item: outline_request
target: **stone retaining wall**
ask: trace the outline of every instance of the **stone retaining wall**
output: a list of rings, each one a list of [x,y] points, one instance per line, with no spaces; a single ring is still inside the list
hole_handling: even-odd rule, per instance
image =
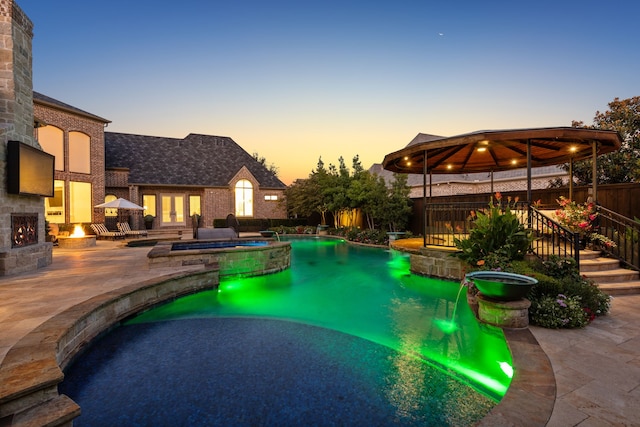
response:
[[[456,251],[449,248],[439,247],[423,247],[416,251],[411,252],[410,257],[410,268],[411,272],[422,275],[427,276],[460,281],[464,278],[465,272],[465,263],[459,259],[450,255]]]
[[[205,267],[212,264],[219,265],[220,277],[233,276],[251,276],[275,273],[289,268],[291,263],[291,242],[280,242],[274,241],[265,246],[247,246],[235,248],[224,248],[202,249],[171,251],[172,242],[159,242],[148,254],[149,268],[164,267],[177,267],[201,264]]]

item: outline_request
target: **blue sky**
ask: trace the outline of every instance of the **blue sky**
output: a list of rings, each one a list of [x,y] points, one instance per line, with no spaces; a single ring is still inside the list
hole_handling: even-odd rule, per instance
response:
[[[328,1],[106,0],[16,0],[34,23],[34,90],[112,121],[107,131],[176,137],[199,133],[231,137],[250,153],[257,152],[279,168],[279,177],[286,183],[308,176],[321,155],[325,163],[336,164],[340,155],[350,164],[357,153],[365,167],[381,162],[386,154],[404,147],[418,132],[449,136],[478,130],[571,125],[572,119],[591,123],[596,111],[605,111],[610,100],[640,95],[640,34],[637,30],[640,3],[633,0],[535,1]]]

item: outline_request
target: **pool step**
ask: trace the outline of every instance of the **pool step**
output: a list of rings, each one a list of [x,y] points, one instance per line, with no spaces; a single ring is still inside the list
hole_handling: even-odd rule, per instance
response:
[[[65,395],[59,395],[54,398],[18,413],[13,416],[9,425],[13,427],[35,427],[39,426],[64,427],[73,425],[73,420],[79,416],[81,411],[79,406],[71,399]]]

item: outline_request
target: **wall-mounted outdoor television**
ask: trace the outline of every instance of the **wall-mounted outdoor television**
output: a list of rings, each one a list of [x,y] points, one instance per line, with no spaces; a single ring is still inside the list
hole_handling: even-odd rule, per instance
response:
[[[38,149],[18,141],[8,141],[7,148],[7,191],[12,194],[44,196],[45,197],[53,197],[54,193],[54,156]]]

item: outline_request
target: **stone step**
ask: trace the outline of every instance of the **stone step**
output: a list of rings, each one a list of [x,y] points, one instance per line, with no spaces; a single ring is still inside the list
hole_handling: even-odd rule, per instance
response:
[[[587,278],[595,281],[599,285],[607,283],[618,283],[628,281],[640,280],[640,273],[636,271],[622,268],[613,269],[602,271],[581,271],[581,274]]]
[[[580,250],[580,259],[581,263],[585,260],[590,260],[599,258],[601,256],[601,252],[600,251],[586,250]]]
[[[617,269],[620,267],[620,262],[616,259],[611,258],[607,258],[597,257],[599,258],[583,259],[581,257],[580,265],[580,269],[581,273],[588,272],[599,271],[603,271]]]
[[[60,395],[56,397],[13,416],[11,426],[26,427],[48,426],[52,427],[63,426],[68,426],[72,425],[74,419],[80,415],[80,408],[75,402],[65,395]]]
[[[619,295],[640,294],[640,281],[636,280],[634,281],[630,281],[614,283],[607,283],[599,284],[598,287],[605,293],[612,296]]]

